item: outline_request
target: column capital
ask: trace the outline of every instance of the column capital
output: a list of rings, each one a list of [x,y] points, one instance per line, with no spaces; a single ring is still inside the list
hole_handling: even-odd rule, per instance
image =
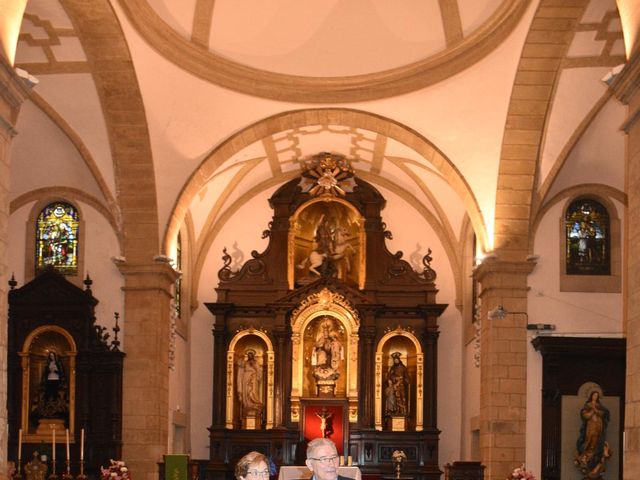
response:
[[[116,265],[125,279],[125,285],[122,290],[129,291],[160,290],[171,296],[171,288],[180,275],[171,265],[165,262],[160,262],[140,264],[129,263],[125,262],[117,262]]]
[[[610,87],[616,97],[624,104],[629,104],[631,100],[640,88],[640,50],[637,50],[628,60],[618,74],[613,73],[615,76],[610,83]]]
[[[488,281],[489,277],[495,274],[519,275],[528,276],[533,270],[536,264],[535,258],[533,258],[522,261],[505,261],[498,258],[487,258],[473,270],[473,276],[476,280],[482,283]]]
[[[15,125],[17,121],[19,110],[24,100],[28,97],[33,86],[38,83],[37,79],[21,69],[14,68],[4,56],[0,55],[0,134],[8,137],[12,137],[16,135]]]

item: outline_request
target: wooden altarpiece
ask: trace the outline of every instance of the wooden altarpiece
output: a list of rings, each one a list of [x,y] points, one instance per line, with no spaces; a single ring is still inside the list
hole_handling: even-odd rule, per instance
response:
[[[304,165],[303,174],[280,187],[269,200],[274,213],[264,236],[270,239],[264,253],[252,252],[252,258],[235,271],[225,250],[216,302],[206,304],[214,316],[213,384],[212,423],[210,430],[210,459],[205,470],[209,479],[231,478],[233,467],[241,455],[253,449],[263,452],[279,465],[302,465],[308,440],[324,435],[336,442],[339,453],[360,467],[363,473],[380,474],[393,472],[392,451],[403,450],[408,458],[402,472],[418,480],[439,479],[437,411],[437,360],[438,318],[447,305],[436,303],[435,273],[430,266],[431,256],[425,255],[421,272],[416,272],[400,253],[390,253],[384,244],[391,235],[380,216],[386,201],[374,187],[356,176],[345,159],[331,154],[319,154]]]
[[[56,436],[56,473],[60,474],[66,471],[66,430],[69,430],[70,469],[74,475],[79,473],[81,433],[84,429],[84,472],[88,475],[98,475],[100,465],[106,465],[110,458],[121,459],[122,403],[122,377],[124,353],[119,350],[117,336],[110,340],[103,327],[97,326],[94,309],[98,302],[91,292],[92,281],[87,277],[84,290],[74,285],[53,270],[47,270],[20,288],[15,288],[15,281],[10,282],[8,329],[8,377],[9,459],[17,459],[19,431],[22,430],[22,467],[36,454],[46,460],[51,474],[53,429]],[[48,364],[56,370],[55,381],[50,380]]]

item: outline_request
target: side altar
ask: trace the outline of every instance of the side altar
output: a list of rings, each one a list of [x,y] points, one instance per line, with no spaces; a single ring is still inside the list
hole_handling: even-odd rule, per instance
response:
[[[302,175],[281,186],[269,200],[274,214],[264,235],[270,239],[264,252],[252,252],[252,257],[238,271],[231,271],[231,257],[224,251],[224,266],[219,272],[216,302],[206,304],[214,316],[213,389],[210,459],[205,470],[209,479],[231,478],[234,462],[250,449],[263,452],[278,465],[302,465],[307,441],[322,435],[335,441],[339,453],[359,467],[364,475],[393,472],[392,452],[402,449],[408,457],[402,472],[418,480],[438,479],[437,381],[438,318],[447,306],[436,302],[436,273],[431,267],[430,251],[423,259],[422,271],[415,271],[400,252],[390,253],[384,239],[392,237],[381,217],[386,199],[371,185],[357,176],[345,158],[324,152],[305,162]]]

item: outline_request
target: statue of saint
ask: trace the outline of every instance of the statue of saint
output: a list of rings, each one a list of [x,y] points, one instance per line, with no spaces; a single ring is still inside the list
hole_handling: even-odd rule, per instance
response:
[[[393,362],[387,373],[386,379],[387,383],[385,390],[385,414],[395,416],[403,416],[408,414],[408,402],[407,402],[410,379],[407,368],[402,361],[400,352],[395,352],[391,354]]]
[[[326,317],[319,322],[317,330],[315,334],[315,340],[311,360],[314,376],[318,379],[337,379],[340,375],[341,364],[344,359],[344,351],[343,346],[340,340],[340,333],[333,319]]]
[[[68,411],[68,405],[66,387],[66,377],[63,365],[55,351],[51,350],[48,354],[43,366],[42,376],[38,393],[35,404],[32,408],[33,412],[37,418],[66,418]]]
[[[237,375],[237,390],[241,408],[240,413],[241,417],[252,416],[260,416],[263,408],[262,397],[262,387],[263,377],[262,368],[255,356],[255,350],[249,348],[245,353],[245,357],[238,362]]]
[[[600,394],[596,389],[590,393],[588,398],[580,411],[582,422],[578,439],[576,445],[577,449],[573,459],[576,466],[585,476],[585,478],[594,479],[600,478],[605,469],[605,463],[611,455],[610,449],[606,439],[606,431],[610,416],[609,411],[600,401]]]

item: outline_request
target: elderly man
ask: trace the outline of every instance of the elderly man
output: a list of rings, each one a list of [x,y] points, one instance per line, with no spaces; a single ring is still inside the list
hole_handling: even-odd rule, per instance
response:
[[[330,440],[326,438],[317,438],[309,442],[306,453],[307,457],[305,464],[313,473],[312,480],[353,480],[339,475],[338,476],[339,458],[335,444]]]

